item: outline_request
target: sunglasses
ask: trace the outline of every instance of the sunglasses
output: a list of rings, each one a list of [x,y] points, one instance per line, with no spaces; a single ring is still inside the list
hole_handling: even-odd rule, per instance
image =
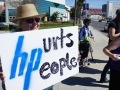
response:
[[[40,22],[40,18],[30,18],[25,20],[27,21],[25,22],[29,23],[29,24],[34,22],[34,19],[37,23]]]

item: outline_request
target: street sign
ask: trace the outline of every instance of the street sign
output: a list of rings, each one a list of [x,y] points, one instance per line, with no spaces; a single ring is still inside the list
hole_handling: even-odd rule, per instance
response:
[[[89,10],[89,4],[87,3],[83,3],[83,10]]]

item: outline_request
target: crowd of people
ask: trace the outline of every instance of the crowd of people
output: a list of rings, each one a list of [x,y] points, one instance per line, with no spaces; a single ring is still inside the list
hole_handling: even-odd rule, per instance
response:
[[[119,78],[120,73],[120,69],[119,64],[120,66],[120,61],[117,57],[120,53],[120,10],[119,8],[116,12],[116,18],[111,22],[110,23],[108,27],[108,31],[109,39],[108,44],[103,50],[104,53],[108,56],[109,56],[109,59],[103,70],[103,72],[101,74],[100,82],[109,82],[109,90],[120,90],[119,81],[120,83],[120,76]],[[19,32],[31,30],[38,30],[40,26],[40,18],[46,15],[44,14],[38,14],[38,13],[34,5],[35,4],[24,4],[26,5],[22,5],[17,8],[17,17],[10,21],[18,24],[20,28],[16,30],[12,31],[15,32]],[[79,39],[80,43],[79,44],[83,41],[89,41],[91,37],[93,40],[94,38],[92,31],[89,28],[89,26],[91,22],[91,20],[87,18],[88,19],[84,19],[83,22],[84,25],[83,26],[80,30],[79,35]],[[3,90],[6,90],[4,82],[5,82],[5,77],[2,71],[2,64],[0,67],[0,77],[2,81]],[[108,71],[110,67],[110,76],[109,80],[105,77]],[[79,53],[78,56],[79,60],[81,59],[81,55]]]
[[[108,57],[109,55],[109,59],[108,61],[104,67],[102,72],[101,75],[100,79],[100,83],[104,83],[109,82],[109,90],[120,90],[119,81],[120,83],[120,66],[119,68],[120,64],[120,58],[116,58],[119,56],[120,56],[120,8],[116,10],[116,16],[114,20],[113,18],[112,22],[111,20],[108,26],[108,38],[109,36],[108,44],[104,49],[103,47],[103,51]],[[90,19],[84,19],[83,21],[84,25],[83,26],[80,30],[79,36],[79,40],[80,42],[85,40],[89,41],[90,37],[94,39],[93,35],[91,31],[88,27],[90,23]],[[111,78],[107,79],[107,74],[109,70],[110,68],[110,77]]]

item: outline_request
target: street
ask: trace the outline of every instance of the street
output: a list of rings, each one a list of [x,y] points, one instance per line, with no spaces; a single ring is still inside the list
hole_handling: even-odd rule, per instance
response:
[[[106,32],[104,32],[104,26],[106,22],[107,21],[102,22],[98,22],[98,20],[91,20],[91,26],[93,27],[97,30],[104,34],[106,36],[109,34]]]

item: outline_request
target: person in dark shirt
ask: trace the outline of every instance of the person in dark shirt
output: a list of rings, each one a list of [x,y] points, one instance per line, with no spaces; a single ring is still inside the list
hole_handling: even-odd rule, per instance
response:
[[[109,89],[107,90],[120,90],[120,36],[111,41],[111,43],[106,46],[103,50],[103,51],[106,55],[110,57],[111,60],[110,65],[110,74]],[[119,25],[120,27],[120,22]],[[119,55],[119,59],[118,57]]]
[[[108,28],[108,35],[109,39],[108,44],[117,37],[120,36],[120,30],[119,26],[120,20],[120,8],[116,10],[116,17],[113,21],[109,23]],[[103,70],[101,74],[100,83],[109,82],[109,81],[106,76],[110,68],[110,66],[111,60],[109,56],[109,59],[105,66],[104,66]],[[111,52],[112,52],[112,51],[111,50]]]

